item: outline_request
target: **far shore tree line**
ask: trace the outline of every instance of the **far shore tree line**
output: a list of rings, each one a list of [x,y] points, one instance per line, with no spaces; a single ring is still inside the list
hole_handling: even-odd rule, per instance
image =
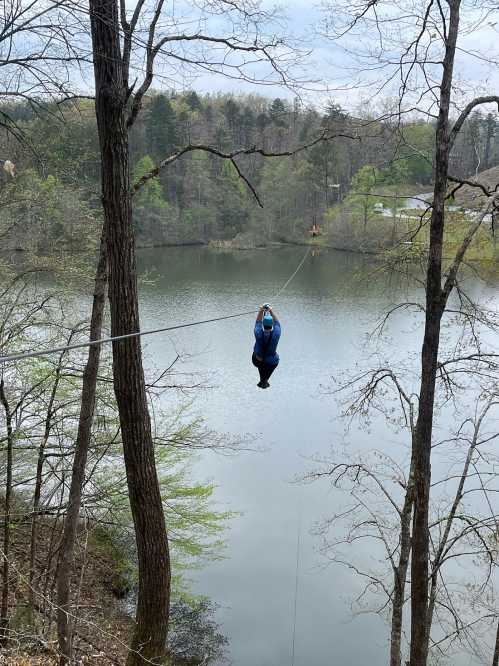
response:
[[[246,149],[258,146],[268,151],[289,152],[317,138],[324,130],[349,135],[318,144],[294,157],[266,159],[261,155],[240,156],[238,162],[259,195],[265,208],[255,206],[254,198],[231,163],[205,152],[188,153],[147,183],[135,200],[134,222],[139,245],[150,246],[238,239],[243,248],[275,241],[303,241],[314,222],[332,233],[335,246],[361,250],[386,244],[394,228],[377,216],[376,202],[388,210],[403,208],[405,196],[429,191],[433,179],[435,124],[422,119],[404,121],[396,134],[390,123],[376,120],[375,115],[347,113],[331,101],[325,109],[304,106],[297,97],[294,102],[251,95],[200,95],[192,91],[185,93],[151,93],[144,101],[144,109],[130,135],[131,167],[135,181],[152,170],[161,159],[190,143],[208,144],[221,151]],[[41,253],[68,250],[79,251],[95,247],[95,230],[100,210],[98,191],[99,163],[96,127],[93,102],[83,100],[36,108],[26,102],[4,103],[3,110],[26,134],[37,157],[23,144],[13,143],[7,128],[0,130],[0,150],[16,162],[17,178],[5,173],[0,184],[1,199],[21,198],[21,202],[6,209],[4,224],[10,228],[7,247]],[[465,122],[451,156],[454,176],[464,178],[499,164],[499,132],[494,114],[475,111]],[[377,217],[378,226],[370,228],[377,242],[361,242],[360,235],[366,237],[367,223]]]

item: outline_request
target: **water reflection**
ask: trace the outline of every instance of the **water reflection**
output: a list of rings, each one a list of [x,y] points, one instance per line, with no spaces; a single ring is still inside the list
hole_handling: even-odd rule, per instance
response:
[[[359,273],[372,273],[376,265],[372,258],[337,252],[324,252],[311,258],[277,303],[271,298],[303,257],[303,248],[234,253],[216,252],[195,248],[141,251],[139,265],[141,273],[148,271],[154,282],[141,284],[142,328],[148,328],[222,315],[271,302],[281,319],[283,332],[279,348],[281,362],[268,391],[259,391],[251,359],[253,319],[249,317],[187,329],[146,340],[151,364],[169,365],[178,350],[189,354],[182,368],[207,374],[214,388],[197,396],[196,406],[212,429],[238,436],[250,433],[257,436],[266,451],[226,458],[205,454],[195,470],[200,478],[213,478],[218,485],[216,497],[221,507],[242,512],[228,534],[228,560],[214,563],[196,577],[195,588],[223,606],[219,617],[231,642],[232,658],[237,666],[273,666],[291,663],[297,532],[301,529],[301,542],[295,665],[300,666],[387,664],[387,629],[380,618],[368,614],[352,619],[349,602],[360,591],[362,583],[343,568],[327,567],[316,551],[317,541],[308,533],[314,523],[336,511],[343,499],[326,484],[296,485],[291,482],[309,468],[311,454],[326,454],[332,445],[344,444],[344,428],[335,401],[323,391],[337,377],[357,363],[368,363],[366,345],[375,321],[389,306],[401,300],[422,300],[421,291],[381,273],[367,282],[358,279]],[[415,364],[422,333],[420,315],[401,310],[391,322],[378,354]],[[403,457],[408,455],[406,435],[388,432],[382,420],[374,420],[369,431],[353,431],[348,440],[352,449],[376,447]],[[474,292],[494,294],[494,290],[476,282]],[[369,546],[362,555],[369,561]]]

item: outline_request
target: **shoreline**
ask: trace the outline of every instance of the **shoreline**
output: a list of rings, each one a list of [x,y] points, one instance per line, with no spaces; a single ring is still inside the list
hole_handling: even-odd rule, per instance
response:
[[[376,257],[381,257],[385,251],[389,251],[396,248],[387,248],[383,251],[365,250],[345,247],[341,247],[322,242],[311,242],[306,240],[300,241],[272,241],[265,245],[254,246],[250,247],[248,246],[232,245],[233,241],[190,241],[178,243],[168,243],[136,244],[136,251],[156,250],[164,248],[201,248],[221,252],[232,252],[271,251],[279,248],[294,247],[310,247],[320,251],[323,250],[346,253],[363,256]],[[11,254],[21,256],[31,251],[20,247],[14,247],[2,250],[2,255],[7,255]],[[471,258],[467,261],[474,264],[487,263],[495,260]],[[450,260],[454,257],[448,256],[443,256],[444,260]]]

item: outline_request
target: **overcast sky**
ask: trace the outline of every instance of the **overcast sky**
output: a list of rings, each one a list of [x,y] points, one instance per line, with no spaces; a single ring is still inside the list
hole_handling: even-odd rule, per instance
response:
[[[319,29],[325,15],[319,3],[308,2],[304,0],[286,0],[281,6],[287,18],[287,23],[283,32],[300,42],[304,49],[312,52],[300,60],[299,66],[294,69],[295,76],[308,80],[307,84],[298,90],[304,101],[320,107],[332,98],[350,111],[364,104],[380,104],[382,98],[397,98],[399,79],[395,79],[377,98],[375,94],[385,74],[380,72],[353,72],[354,59],[343,47],[354,51],[369,44],[369,40],[374,37],[368,30],[360,30],[340,46],[320,36]],[[459,43],[462,50],[458,52],[456,66],[456,81],[462,93],[460,100],[468,99],[476,94],[491,94],[499,92],[499,62],[488,63],[483,60],[484,56],[497,56],[499,41],[499,8],[496,15],[491,15],[469,34],[462,34]],[[292,98],[296,93],[282,86],[257,86],[241,80],[234,80],[210,73],[206,73],[180,84],[180,87],[192,87],[201,92],[208,93],[225,92],[242,93],[253,92],[272,97]],[[463,27],[474,19],[478,19],[478,13],[463,12],[465,20]],[[264,0],[262,7],[270,9],[275,4]],[[183,11],[181,1],[177,0],[176,10],[179,14]],[[257,75],[264,71],[255,68]],[[355,87],[360,81],[361,87]],[[456,98],[459,102],[459,91]]]
[[[188,74],[188,69],[179,61],[173,67],[171,58],[159,63],[153,88],[168,90],[194,89],[202,93],[254,93],[271,97],[294,98],[298,93],[305,104],[311,104],[320,109],[332,100],[351,112],[368,106],[374,111],[389,103],[395,104],[399,96],[400,76],[395,76],[389,85],[383,85],[387,78],[387,69],[375,69],[377,62],[374,56],[360,68],[353,54],[369,47],[374,51],[380,46],[375,24],[361,26],[340,43],[326,39],[321,33],[326,15],[324,3],[329,2],[337,8],[341,3],[350,10],[352,6],[362,6],[362,0],[284,0],[279,4],[286,20],[270,27],[269,32],[296,42],[307,52],[291,70],[293,77],[307,82],[294,90],[281,85],[258,85],[236,78],[231,78],[198,69],[195,77]],[[462,0],[461,29],[456,59],[454,100],[459,107],[478,94],[499,94],[499,3],[492,0]],[[199,22],[200,8],[209,4],[202,0],[170,0],[165,6],[165,12],[159,25],[164,34],[176,30],[192,34],[199,30],[218,36],[231,35],[227,20],[220,16],[210,19],[207,23]],[[427,0],[378,0],[376,7],[379,14],[389,18],[397,13],[397,2],[416,11],[427,6]],[[394,34],[399,33],[401,42],[407,43],[416,34],[417,22],[404,11],[404,18],[386,27]],[[269,68],[258,65],[249,70],[252,76],[261,79],[269,75]],[[431,83],[437,83],[441,74],[441,68],[435,65]],[[270,0],[263,0],[262,9],[271,10],[276,4]],[[393,42],[392,56],[400,54],[400,45]],[[143,67],[137,62],[136,75],[141,79]],[[192,53],[193,43],[185,43],[186,53]],[[430,100],[427,96],[420,105],[428,109]],[[419,74],[419,84],[426,88],[426,80]],[[131,11],[137,0],[127,0]],[[439,44],[437,32],[433,34],[434,44]],[[488,3],[492,9],[489,14],[484,10]],[[390,50],[390,39],[382,42]],[[206,46],[206,54],[214,53]],[[336,10],[333,16],[337,17],[341,14]],[[182,45],[172,47],[182,49]]]

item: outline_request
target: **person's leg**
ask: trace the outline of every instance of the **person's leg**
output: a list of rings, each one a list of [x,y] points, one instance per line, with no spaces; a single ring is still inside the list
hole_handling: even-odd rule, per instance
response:
[[[267,364],[263,364],[263,366],[261,372],[261,379],[262,383],[267,384],[268,384],[268,380],[271,376],[274,371],[277,367],[277,364],[273,365]]]
[[[278,364],[273,365],[267,366],[268,368],[268,375],[267,379],[270,378],[270,377],[278,366]]]
[[[263,362],[257,359],[255,354],[253,352],[252,358],[252,362],[255,367],[259,370],[260,379],[259,386],[264,382],[263,376],[264,372],[263,367],[264,369],[264,365]]]

